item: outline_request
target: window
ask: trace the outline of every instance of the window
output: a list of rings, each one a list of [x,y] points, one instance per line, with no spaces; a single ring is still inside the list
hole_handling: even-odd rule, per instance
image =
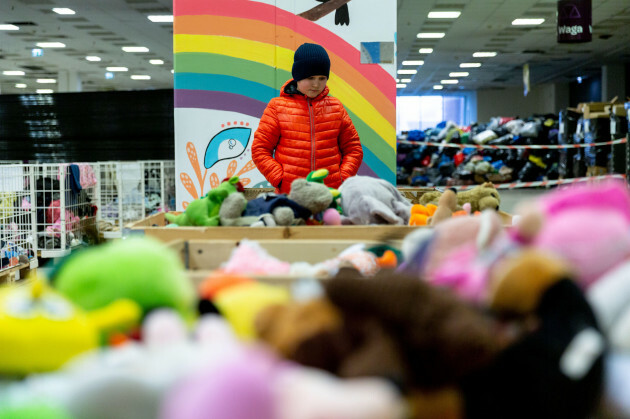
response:
[[[416,130],[423,130],[434,127],[444,120],[452,121],[461,126],[466,123],[465,112],[465,96],[397,96],[397,132]]]

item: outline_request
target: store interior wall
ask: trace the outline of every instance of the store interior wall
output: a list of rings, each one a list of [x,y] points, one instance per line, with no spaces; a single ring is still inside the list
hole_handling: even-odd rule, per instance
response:
[[[0,95],[0,159],[44,162],[135,160],[169,160],[174,158],[174,142],[173,89],[160,90],[64,93],[41,95]]]
[[[501,116],[513,116],[525,118],[533,114],[557,113],[556,86],[552,83],[533,86],[525,97],[523,87],[519,87],[500,89],[483,89],[477,91],[477,116],[479,122],[488,122],[492,117]]]

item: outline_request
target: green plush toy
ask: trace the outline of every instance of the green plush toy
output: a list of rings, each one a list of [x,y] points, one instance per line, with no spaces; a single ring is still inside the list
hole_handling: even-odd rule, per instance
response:
[[[211,190],[203,197],[195,200],[191,202],[183,213],[179,214],[167,213],[165,216],[169,223],[181,226],[219,226],[219,212],[221,205],[227,196],[237,191],[238,177],[233,177],[221,183],[218,187]]]
[[[103,307],[122,298],[133,300],[140,306],[144,314],[153,309],[163,307],[174,308],[187,318],[194,313],[195,295],[193,286],[185,274],[183,266],[176,253],[155,239],[140,236],[111,242],[76,252],[66,259],[52,278],[53,284],[56,289],[85,310],[92,310]]]
[[[327,169],[320,169],[311,172],[305,179],[310,182],[314,182],[324,184],[324,180],[329,173]],[[331,187],[328,187],[333,197],[333,200],[330,207],[336,209],[340,214],[344,214],[342,208],[340,204],[341,194],[339,190]]]

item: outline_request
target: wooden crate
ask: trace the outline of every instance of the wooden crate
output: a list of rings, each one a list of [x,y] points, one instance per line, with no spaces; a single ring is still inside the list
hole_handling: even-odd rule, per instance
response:
[[[359,241],[376,241],[399,240],[418,227],[406,226],[376,225],[320,226],[259,227],[228,227],[224,226],[214,227],[166,227],[167,222],[163,213],[159,213],[134,223],[130,225],[131,234],[142,234],[153,237],[165,242],[169,242],[180,239],[186,240],[199,239],[216,239],[239,240],[245,238],[256,240],[290,240],[306,239],[329,240],[343,239]]]
[[[21,264],[14,266],[4,270],[0,271],[0,284],[12,284],[22,280],[27,277],[30,272],[36,270],[36,268],[31,268],[31,263],[21,263]]]
[[[175,240],[165,245],[178,253],[193,283],[197,285],[209,276],[211,271],[218,269],[222,263],[228,261],[232,252],[239,244],[239,240],[222,239],[218,240]],[[358,243],[365,243],[367,247],[380,244],[376,241],[361,241],[344,239],[336,240],[320,240],[300,239],[289,242],[280,238],[280,240],[256,240],[271,256],[290,263],[297,262],[319,263],[337,257],[341,252],[349,247]],[[262,282],[289,286],[300,277],[289,275],[252,275],[252,277]],[[400,249],[401,241],[394,241],[387,243]],[[325,279],[325,276],[321,276],[317,279]]]

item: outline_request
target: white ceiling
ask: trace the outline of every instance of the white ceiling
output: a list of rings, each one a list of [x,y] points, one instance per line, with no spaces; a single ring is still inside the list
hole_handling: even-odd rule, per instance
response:
[[[423,59],[425,63],[405,89],[398,89],[399,94],[421,94],[432,90],[432,86],[454,71],[467,71],[471,74],[454,87],[446,87],[444,91],[464,89],[468,90],[522,85],[522,65],[529,62],[532,84],[572,80],[575,76],[594,74],[605,64],[630,62],[630,0],[593,0],[593,42],[584,44],[557,44],[555,33],[556,1],[522,0],[398,0],[398,61]],[[77,71],[84,91],[173,88],[172,23],[152,23],[146,16],[154,14],[172,14],[172,0],[0,0],[0,23],[18,23],[20,31],[0,31],[0,70],[24,70],[26,76],[7,76],[0,74],[0,94],[32,92],[37,88],[55,88],[55,85],[37,85],[36,78],[56,78],[60,70]],[[41,41],[61,41],[68,47],[61,49],[45,49],[43,57],[31,58],[31,49]],[[543,25],[533,28],[519,28],[511,26],[511,20],[522,17],[541,17],[546,19]],[[458,10],[463,12],[458,19],[427,19],[428,12],[433,10]],[[422,31],[446,32],[446,36],[438,40],[419,40],[415,35]],[[130,68],[128,73],[115,73],[115,79],[105,80],[106,66],[124,66]],[[121,46],[148,46],[149,53],[125,53]],[[498,55],[493,58],[472,59],[474,51],[498,51]],[[459,62],[480,61],[483,67],[465,70],[459,69]],[[76,15],[59,15],[52,12],[52,7],[67,7],[76,11]],[[149,74],[152,80],[131,80],[131,74]],[[422,47],[434,48],[434,53],[422,56],[417,50]],[[102,62],[87,62],[85,55],[99,55]],[[165,63],[160,66],[150,65],[149,59],[162,59]],[[16,89],[15,83],[27,83],[27,89]],[[361,1],[355,0],[348,4],[352,15],[352,6]]]
[[[404,60],[425,60],[424,64],[405,89],[398,89],[398,94],[421,94],[448,77],[449,72],[466,71],[470,73],[469,77],[463,78],[457,86],[445,87],[444,91],[464,89],[469,90],[510,86],[523,86],[523,64],[529,63],[531,83],[563,82],[598,72],[603,64],[630,62],[630,0],[592,0],[593,42],[577,44],[557,44],[556,39],[556,19],[557,1],[540,0],[398,0],[398,65]],[[428,12],[434,10],[458,10],[463,12],[458,19],[427,19]],[[511,22],[517,18],[544,18],[546,22],[536,27],[512,27]],[[446,32],[446,37],[436,40],[420,40],[415,36],[420,32]],[[472,58],[474,51],[495,51],[499,54],[493,58]],[[459,69],[459,63],[472,61],[483,63],[478,69]],[[423,47],[433,48],[434,52],[427,56],[418,53],[418,49]]]

